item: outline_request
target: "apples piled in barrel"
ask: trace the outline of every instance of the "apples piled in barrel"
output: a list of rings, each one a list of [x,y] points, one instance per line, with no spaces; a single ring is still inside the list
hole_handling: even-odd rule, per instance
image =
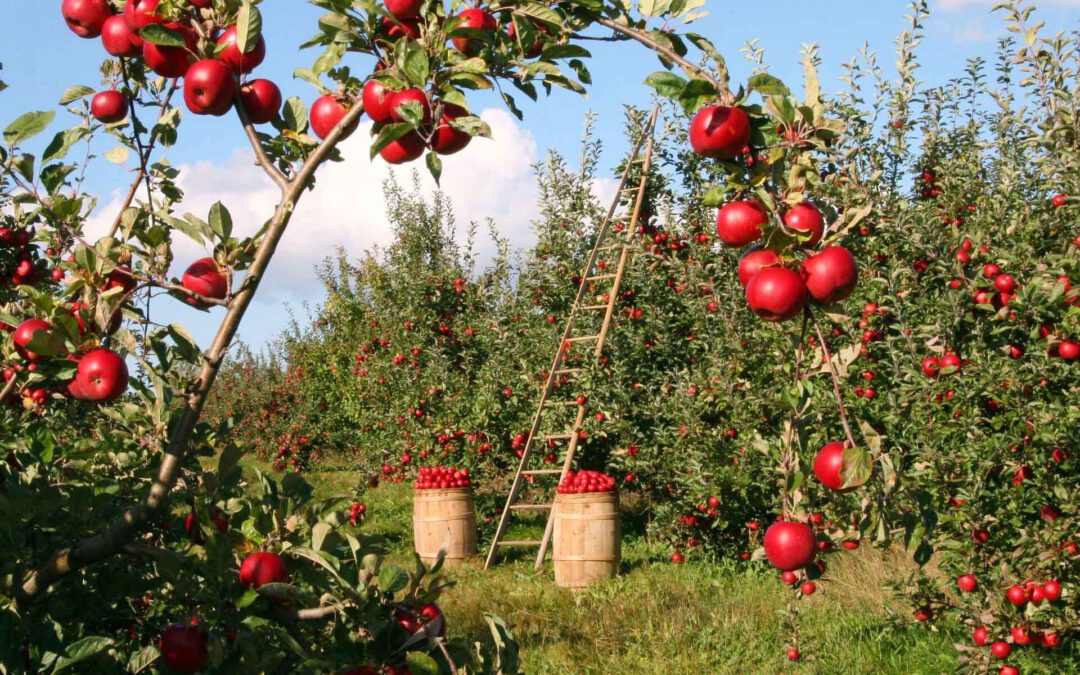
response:
[[[616,490],[616,481],[614,477],[598,471],[588,470],[577,471],[568,471],[556,489],[559,494],[576,494],[589,493],[612,492]]]
[[[717,212],[716,232],[724,246],[735,248],[752,247],[745,252],[738,265],[739,280],[744,287],[747,304],[762,319],[772,322],[784,321],[800,315],[809,301],[825,305],[843,301],[851,295],[858,281],[858,266],[850,251],[839,245],[820,246],[826,233],[825,217],[820,207],[800,192],[793,191],[778,202],[777,213],[771,213],[762,201],[750,195],[739,196],[722,205]],[[742,108],[709,104],[696,113],[689,130],[690,143],[695,152],[706,157],[729,160],[742,155],[750,156],[751,122]]]
[[[468,469],[458,469],[453,467],[438,466],[420,467],[419,474],[414,486],[416,490],[435,489],[466,488],[471,488],[472,484]]]

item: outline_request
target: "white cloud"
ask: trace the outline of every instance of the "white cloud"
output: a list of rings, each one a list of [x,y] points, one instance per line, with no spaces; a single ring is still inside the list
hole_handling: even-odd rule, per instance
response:
[[[960,44],[973,44],[987,41],[993,37],[980,23],[967,23],[960,26],[953,26],[951,32],[951,38],[953,42]]]
[[[402,184],[411,187],[413,169],[420,171],[422,191],[429,196],[437,187],[421,162],[392,168],[380,159],[368,161],[371,122],[367,122],[340,146],[345,162],[325,164],[318,173],[315,190],[304,195],[277,252],[257,301],[277,307],[284,301],[312,300],[319,292],[312,268],[341,245],[355,258],[372,246],[389,243],[391,232],[385,216],[383,182],[393,170]],[[539,157],[535,138],[503,110],[488,109],[480,115],[492,128],[493,139],[475,139],[465,151],[443,158],[442,190],[452,199],[460,235],[468,222],[492,218],[501,234],[517,247],[529,244],[533,236],[530,223],[536,212],[537,193],[531,165]],[[236,236],[254,233],[272,214],[277,202],[277,189],[252,161],[250,151],[244,147],[220,163],[204,162],[181,166],[178,184],[186,196],[176,212],[190,212],[204,219],[214,201],[220,201],[231,211]],[[120,197],[117,193],[87,224],[87,235],[91,240],[103,234],[118,210]],[[207,253],[186,237],[178,237],[174,247],[177,275],[190,261]],[[481,241],[477,245],[482,258],[492,250]]]
[[[971,7],[979,6],[989,8],[1001,0],[937,0],[934,4],[936,8],[946,12],[959,11]],[[1043,0],[1043,4],[1062,7],[1080,7],[1080,0]]]

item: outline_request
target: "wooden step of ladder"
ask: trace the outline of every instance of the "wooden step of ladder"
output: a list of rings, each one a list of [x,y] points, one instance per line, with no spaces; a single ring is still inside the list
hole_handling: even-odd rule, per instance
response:
[[[493,565],[499,548],[539,546],[535,564],[536,570],[542,568],[551,539],[556,508],[553,500],[541,503],[534,500],[519,503],[524,483],[536,476],[558,475],[559,482],[572,468],[588,407],[574,402],[549,400],[561,377],[586,373],[590,368],[567,367],[565,362],[568,346],[577,343],[593,343],[592,367],[598,363],[612,324],[623,278],[626,272],[629,258],[634,250],[633,239],[645,196],[654,145],[654,131],[659,108],[655,105],[629,155],[612,203],[598,229],[595,242],[584,268],[578,290],[545,382],[518,466],[485,561],[485,570]],[[540,541],[504,539],[512,514],[531,511],[548,512],[544,536]],[[540,434],[547,409],[576,406],[576,412],[568,432]],[[566,441],[561,469],[531,469],[537,455],[549,454],[545,444],[551,440]],[[592,327],[586,334],[576,335],[578,313],[604,311],[599,331]],[[596,296],[598,290],[593,286],[600,282],[610,282],[610,288],[604,289],[608,302],[600,304],[586,304],[586,299]],[[602,252],[618,250],[614,271],[609,271],[610,263],[599,266]],[[633,194],[633,208],[627,213],[619,211],[629,194]],[[622,241],[607,243],[608,234],[618,234]],[[613,222],[627,225],[616,233]]]

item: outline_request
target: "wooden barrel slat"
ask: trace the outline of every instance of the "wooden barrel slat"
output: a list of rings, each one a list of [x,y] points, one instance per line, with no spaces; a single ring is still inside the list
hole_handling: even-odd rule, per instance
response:
[[[441,547],[445,544],[448,550],[443,565],[453,566],[476,554],[476,524],[472,490],[468,488],[420,489],[414,492],[414,513],[413,517],[415,550],[426,564],[434,561]]]
[[[605,493],[559,494],[556,499],[552,542],[555,574],[557,585],[575,590],[580,590],[598,581],[617,576],[621,561],[620,522],[618,507],[618,495],[615,491]]]

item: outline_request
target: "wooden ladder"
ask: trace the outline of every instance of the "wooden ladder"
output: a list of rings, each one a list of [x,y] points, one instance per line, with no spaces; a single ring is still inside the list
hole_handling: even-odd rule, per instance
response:
[[[517,503],[527,476],[558,475],[559,482],[571,470],[586,414],[586,406],[572,401],[556,401],[551,398],[561,378],[577,376],[589,369],[566,367],[565,358],[575,344],[593,344],[592,366],[599,362],[613,319],[621,285],[633,247],[633,240],[645,195],[654,144],[654,130],[659,108],[655,105],[628,158],[615,196],[598,231],[595,243],[587,260],[577,293],[544,386],[516,473],[485,562],[485,570],[492,566],[500,547],[539,547],[535,565],[537,570],[542,568],[552,534],[554,521],[554,501],[546,503]],[[503,538],[513,513],[521,511],[548,511],[544,537],[538,541],[507,540]],[[549,441],[567,441],[565,455],[561,469],[530,469],[530,463],[538,453],[536,446],[547,447]],[[554,434],[539,434],[546,412],[552,408],[565,410],[576,406],[577,410],[570,430]],[[582,314],[603,311],[599,331],[576,336],[577,320]],[[598,269],[598,263],[605,252],[619,251],[618,263],[613,273]],[[610,282],[606,304],[586,304],[586,299],[601,292],[593,285],[598,282]],[[613,224],[625,225],[619,233],[621,242],[606,245],[607,234],[614,229]],[[632,194],[633,205],[629,213],[616,215],[620,205]],[[640,178],[636,184],[631,183],[633,175],[639,172]]]

